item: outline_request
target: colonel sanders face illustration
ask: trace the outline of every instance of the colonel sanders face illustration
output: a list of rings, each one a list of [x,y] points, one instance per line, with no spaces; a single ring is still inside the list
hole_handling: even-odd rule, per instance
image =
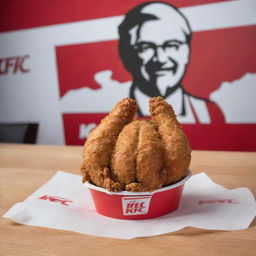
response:
[[[125,18],[119,27],[120,40],[119,41],[119,50],[120,56],[126,68],[133,75],[133,87],[138,87],[144,93],[151,97],[160,95],[166,97],[179,86],[189,60],[190,49],[189,42],[190,44],[191,31],[188,23],[185,17],[174,7],[166,3],[155,2],[153,3],[145,3],[138,6],[133,9],[126,14]]]

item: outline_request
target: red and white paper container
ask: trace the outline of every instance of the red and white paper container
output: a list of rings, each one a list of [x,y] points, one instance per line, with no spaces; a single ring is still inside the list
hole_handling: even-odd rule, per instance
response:
[[[119,192],[111,192],[105,189],[98,187],[87,182],[84,184],[88,187],[93,199],[97,212],[102,215],[113,218],[120,219],[136,220],[145,219],[156,218],[174,211],[178,208],[183,190],[185,182],[191,177],[191,171],[189,170],[186,177],[180,181],[174,184],[155,190],[151,192],[129,192],[125,191]]]

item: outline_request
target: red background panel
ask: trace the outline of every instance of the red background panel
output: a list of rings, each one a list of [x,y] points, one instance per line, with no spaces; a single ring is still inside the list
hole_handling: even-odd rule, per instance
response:
[[[189,140],[193,150],[216,150],[239,151],[256,151],[256,124],[222,124],[214,123],[209,125],[203,124],[190,124],[182,125],[183,129]]]
[[[219,123],[218,122],[211,124],[182,124],[183,129],[189,140],[193,150],[198,150],[202,149],[207,150],[226,150],[239,151],[242,149],[245,151],[256,151],[256,124],[231,124]],[[79,128],[81,124],[99,123],[101,119],[105,117],[108,113],[95,113],[91,114],[63,114],[63,118],[65,133],[65,139],[67,145],[83,145],[86,139],[79,139]]]
[[[81,124],[85,124],[87,125],[92,123],[96,123],[96,124],[100,123],[101,119],[102,119],[109,113],[92,113],[86,114],[88,113],[84,114],[63,114],[62,116],[63,120],[64,128],[65,139],[66,145],[83,145],[85,141],[85,139],[79,139],[79,132],[80,126]]]
[[[210,92],[217,89],[222,82],[230,82],[242,77],[244,74],[256,72],[256,26],[246,26],[242,27],[238,27],[198,32],[192,34],[191,55],[190,62],[185,76],[183,82],[184,87],[190,92],[194,94],[208,98]]]
[[[72,22],[98,18],[123,15],[133,7],[143,2],[153,2],[153,0],[146,1],[144,0],[93,0],[95,1],[87,0],[39,0],[41,1],[33,0],[0,0],[0,32],[6,31],[23,29]],[[182,7],[189,6],[228,1],[229,0],[174,0],[168,1],[166,1],[178,7]]]
[[[100,86],[94,79],[94,75],[98,72],[105,70],[112,70],[113,74],[112,79],[122,82],[126,81],[131,80],[130,74],[123,68],[123,64],[119,58],[118,49],[118,43],[115,39],[115,41],[109,41],[93,43],[78,44],[74,45],[66,46],[60,46],[56,47],[56,54],[58,69],[59,86],[60,92],[60,98],[68,91],[72,89],[78,89],[82,87],[88,87],[94,89],[100,88]]]

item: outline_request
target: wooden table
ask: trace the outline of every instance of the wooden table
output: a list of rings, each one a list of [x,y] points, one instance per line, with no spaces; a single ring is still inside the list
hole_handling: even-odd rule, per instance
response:
[[[21,225],[5,218],[1,218],[0,237],[0,255],[90,255],[94,256],[99,255],[120,255],[124,256],[133,255],[205,255],[209,256],[230,255],[253,255],[256,251],[256,223],[255,218],[249,229],[237,231],[211,231],[194,228],[186,228],[176,232],[154,237],[123,240],[97,237],[65,231]],[[17,202],[22,201],[50,179],[58,168],[78,175],[82,148],[73,146],[42,146],[7,144],[0,144],[0,212],[1,216],[13,205]],[[204,171],[216,182],[228,188],[247,187],[256,195],[256,153],[201,151],[194,151],[191,166],[193,173]]]

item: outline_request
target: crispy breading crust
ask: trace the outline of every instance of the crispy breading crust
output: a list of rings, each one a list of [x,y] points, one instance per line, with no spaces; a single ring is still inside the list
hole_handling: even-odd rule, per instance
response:
[[[142,184],[142,188],[141,191],[152,191],[159,188],[163,185],[166,180],[167,173],[165,168],[165,164],[163,156],[164,154],[164,148],[163,150],[161,139],[153,122],[151,121],[142,120],[140,123],[140,130],[138,140],[137,152],[136,171],[136,178],[137,182]],[[126,186],[126,190],[129,190],[133,191],[130,186]]]
[[[137,120],[126,125],[120,133],[118,137],[111,161],[111,168],[113,175],[114,179],[119,181],[122,185],[122,188],[125,189],[125,185],[136,181],[136,153],[138,142],[138,136],[140,128],[140,122]]]
[[[149,103],[152,120],[133,120],[137,108],[135,101],[131,99],[123,99],[116,105],[108,116],[102,120],[100,124],[91,132],[84,146],[83,155],[83,162],[81,167],[81,171],[83,175],[83,182],[87,181],[110,191],[118,192],[124,190],[138,192],[152,191],[161,187],[167,185],[177,182],[185,176],[191,160],[191,149],[188,141],[177,119],[171,106],[160,97],[150,99]]]
[[[144,120],[137,120],[125,126],[119,135],[112,158],[111,165],[111,169],[114,175],[114,179],[118,181],[122,184],[122,188],[128,191],[138,192],[145,191],[152,191],[161,187],[165,183],[167,173],[164,164],[162,143],[159,135],[153,122]]]
[[[87,180],[98,186],[103,187],[110,190],[117,191],[121,191],[121,185],[118,183],[112,180],[110,171],[106,171],[110,164],[110,158],[114,149],[115,144],[118,136],[121,131],[125,125],[133,120],[135,114],[137,109],[136,102],[132,99],[125,98],[118,103],[112,110],[109,115],[104,118],[101,122],[89,135],[85,143],[83,153],[83,162],[81,167],[81,171],[83,175],[83,183]]]
[[[167,103],[163,98],[159,97],[151,98],[149,102],[150,112],[152,117],[158,127],[158,131],[162,139],[165,151],[165,155],[167,168],[167,179],[164,185],[168,185],[177,182],[185,176],[190,164],[191,158],[191,148],[187,139],[180,125],[175,116],[172,106]]]

